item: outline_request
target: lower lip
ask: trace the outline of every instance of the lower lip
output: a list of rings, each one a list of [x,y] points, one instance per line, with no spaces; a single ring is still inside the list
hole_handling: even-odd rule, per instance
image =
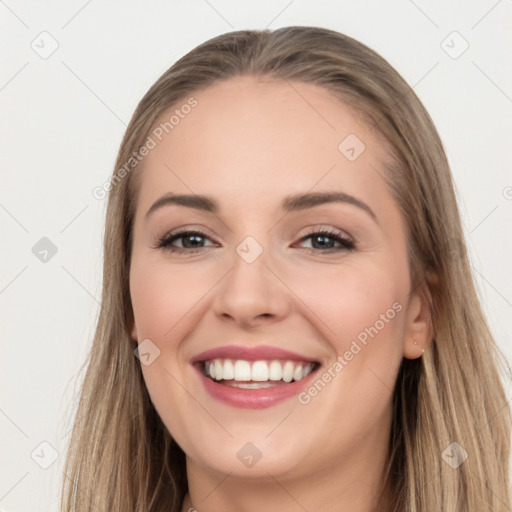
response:
[[[210,379],[203,374],[202,369],[198,369],[200,377],[208,393],[214,398],[224,403],[235,407],[251,409],[259,409],[269,407],[277,403],[297,395],[306,387],[317,372],[317,370],[312,371],[311,373],[301,380],[285,384],[278,384],[272,387],[257,389],[247,389],[224,385]]]

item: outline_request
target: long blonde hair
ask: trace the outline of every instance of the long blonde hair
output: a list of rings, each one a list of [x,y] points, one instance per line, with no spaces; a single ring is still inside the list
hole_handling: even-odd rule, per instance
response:
[[[490,332],[477,297],[469,265],[450,171],[440,139],[431,119],[414,92],[388,62],[360,42],[334,31],[313,27],[287,27],[271,31],[243,30],[220,35],[198,46],[171,66],[148,91],[135,110],[121,144],[109,189],[104,240],[103,287],[99,317],[92,347],[82,370],[86,368],[64,470],[62,512],[106,511],[111,512],[179,512],[187,489],[185,456],[161,421],[150,400],[130,335],[133,316],[129,290],[129,275],[132,229],[137,191],[136,177],[141,165],[125,166],[144,144],[156,120],[163,111],[218,81],[241,75],[266,76],[321,85],[357,111],[388,142],[390,158],[384,173],[407,224],[411,272],[414,286],[427,285],[432,299],[433,341],[419,360],[403,359],[396,383],[388,468],[383,479],[390,484],[394,512],[454,512],[511,511],[509,484],[510,414],[500,373],[509,369]],[[467,459],[454,469],[442,454],[455,441],[467,454]]]

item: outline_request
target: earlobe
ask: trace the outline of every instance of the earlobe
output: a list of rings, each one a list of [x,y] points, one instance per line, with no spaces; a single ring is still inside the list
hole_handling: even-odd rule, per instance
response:
[[[424,346],[420,345],[420,343],[415,338],[411,340],[406,340],[404,347],[404,352],[403,354],[406,359],[415,359],[420,357],[424,354],[425,350]]]

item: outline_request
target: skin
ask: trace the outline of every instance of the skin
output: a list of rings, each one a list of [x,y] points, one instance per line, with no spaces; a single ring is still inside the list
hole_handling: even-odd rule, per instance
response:
[[[373,502],[386,460],[391,421],[392,391],[402,357],[418,358],[429,341],[429,309],[420,287],[411,292],[407,255],[405,222],[381,175],[387,154],[384,143],[349,108],[319,86],[244,76],[219,82],[194,95],[199,104],[144,158],[136,210],[130,284],[135,320],[131,334],[137,343],[149,338],[160,349],[160,356],[142,370],[149,394],[165,425],[186,453],[190,494],[184,499],[183,512],[193,506],[198,512],[276,510],[287,512],[307,510],[368,512],[373,509]],[[264,409],[239,409],[213,399],[204,388],[189,359],[207,349],[230,344],[271,345],[304,354],[321,362],[319,376],[350,348],[352,341],[397,302],[403,307],[333,379],[305,406],[294,397]],[[283,215],[279,205],[290,193],[340,191],[358,198],[371,208],[377,220],[360,207],[336,201]],[[221,209],[216,214],[170,204],[145,217],[152,203],[167,193],[208,195],[218,201]],[[199,238],[199,252],[179,254],[155,247],[161,237],[178,228],[205,231],[206,238]],[[355,250],[324,251],[315,237],[303,238],[325,227],[356,239]],[[367,148],[353,163],[337,149],[348,134],[356,134]],[[263,253],[249,265],[235,249],[249,235],[263,248]],[[250,469],[241,463],[236,453],[249,441],[261,451],[262,458]],[[183,247],[191,238],[174,240],[173,247]],[[378,504],[378,511],[388,510],[385,499]],[[341,245],[329,238],[327,248]],[[168,119],[174,107],[159,120]]]

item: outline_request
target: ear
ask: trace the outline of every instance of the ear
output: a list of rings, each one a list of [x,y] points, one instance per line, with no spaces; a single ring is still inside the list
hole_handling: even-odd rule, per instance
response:
[[[424,352],[433,340],[432,315],[432,297],[426,280],[412,292],[411,291],[407,312],[403,353],[404,357],[408,359],[415,359],[422,356]]]

